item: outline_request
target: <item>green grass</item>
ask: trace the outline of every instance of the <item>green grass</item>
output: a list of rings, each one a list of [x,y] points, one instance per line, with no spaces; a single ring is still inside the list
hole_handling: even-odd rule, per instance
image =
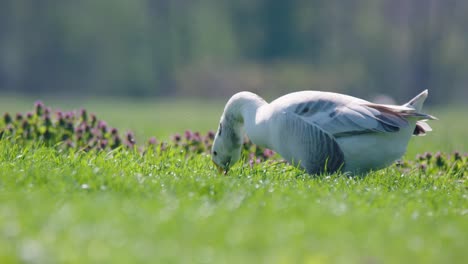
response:
[[[358,178],[348,178],[342,175],[331,175],[312,178],[289,166],[282,164],[260,164],[252,168],[245,164],[236,165],[227,176],[217,175],[208,155],[189,155],[178,150],[142,155],[133,152],[117,151],[108,153],[61,151],[36,144],[19,146],[0,140],[0,263],[367,263],[463,263],[468,257],[468,177],[435,171],[424,173],[416,169],[402,174],[395,166]],[[186,129],[201,130],[215,129],[223,104],[187,101],[162,104],[111,102],[106,103],[91,101],[85,106],[116,127],[132,129],[142,136],[159,135],[163,138]],[[406,158],[414,160],[414,154],[426,151],[468,151],[467,137],[468,125],[460,121],[467,108],[455,108],[450,110],[436,109],[431,110],[440,120],[432,123],[435,132],[423,138],[413,138]],[[25,111],[21,104],[11,103],[10,112]],[[66,109],[73,104],[47,101]],[[177,114],[188,115],[187,121]],[[5,103],[0,110],[5,111]]]

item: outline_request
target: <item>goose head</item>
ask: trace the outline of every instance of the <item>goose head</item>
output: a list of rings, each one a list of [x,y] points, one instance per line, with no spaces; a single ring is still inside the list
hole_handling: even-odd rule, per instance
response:
[[[231,166],[235,164],[240,158],[241,154],[242,139],[240,134],[237,128],[233,126],[233,124],[229,122],[224,122],[222,121],[219,126],[218,130],[215,136],[211,152],[212,160],[218,169],[219,172],[224,172],[225,175]]]

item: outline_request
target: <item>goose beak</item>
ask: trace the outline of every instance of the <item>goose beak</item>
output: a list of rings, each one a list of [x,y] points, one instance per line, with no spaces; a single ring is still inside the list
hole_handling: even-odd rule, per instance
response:
[[[219,174],[223,174],[226,175],[228,170],[223,168],[217,164],[213,161],[213,162],[219,173]]]

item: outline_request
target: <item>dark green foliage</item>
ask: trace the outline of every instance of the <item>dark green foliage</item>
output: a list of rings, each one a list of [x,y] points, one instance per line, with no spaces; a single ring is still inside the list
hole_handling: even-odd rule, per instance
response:
[[[230,95],[235,91],[246,89],[260,91],[276,96],[292,90],[314,89],[339,91],[361,96],[390,92],[399,100],[406,100],[424,88],[430,89],[435,96],[430,96],[430,102],[445,102],[449,99],[461,99],[467,96],[466,91],[467,48],[468,36],[465,31],[467,20],[468,2],[463,0],[408,1],[380,0],[298,0],[294,1],[262,0],[223,1],[213,0],[187,1],[159,0],[124,0],[78,1],[44,0],[38,3],[26,0],[2,0],[0,11],[0,90],[27,93],[125,95],[137,96],[186,94],[199,96]]]

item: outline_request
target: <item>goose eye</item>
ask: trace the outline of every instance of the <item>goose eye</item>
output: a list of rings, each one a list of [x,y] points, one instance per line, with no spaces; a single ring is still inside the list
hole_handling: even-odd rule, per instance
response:
[[[215,151],[213,151],[213,155],[216,156],[217,154],[217,152]]]

